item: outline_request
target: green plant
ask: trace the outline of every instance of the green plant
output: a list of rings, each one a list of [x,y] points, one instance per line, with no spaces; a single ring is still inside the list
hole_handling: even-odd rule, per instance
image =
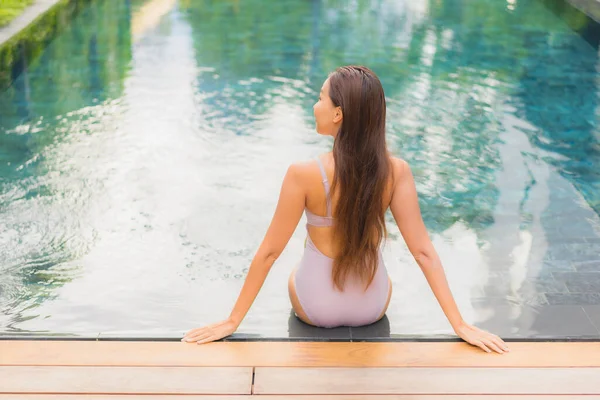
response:
[[[6,25],[13,19],[22,13],[25,8],[30,4],[31,4],[33,0],[2,0],[0,3],[0,26]]]

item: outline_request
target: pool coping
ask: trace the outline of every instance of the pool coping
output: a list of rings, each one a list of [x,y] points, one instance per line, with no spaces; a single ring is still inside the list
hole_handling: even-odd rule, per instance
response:
[[[11,87],[17,77],[46,50],[47,46],[68,26],[68,22],[79,13],[82,5],[86,4],[91,0],[35,0],[35,2],[27,8],[18,16],[6,26],[0,28],[0,93]]]
[[[27,7],[24,11],[5,26],[0,29],[0,48],[14,37],[34,23],[45,14],[60,2],[67,2],[70,0],[35,0],[32,4]]]
[[[577,9],[581,11],[589,17],[599,23],[600,23],[600,0],[566,0],[570,5]]]

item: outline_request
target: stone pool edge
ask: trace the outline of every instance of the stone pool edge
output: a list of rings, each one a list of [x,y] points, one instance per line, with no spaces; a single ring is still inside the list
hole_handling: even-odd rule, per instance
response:
[[[25,9],[22,13],[5,26],[0,29],[0,47],[14,38],[29,27],[34,24],[59,3],[65,3],[70,0],[35,0],[32,4]]]
[[[567,0],[568,3],[573,7],[579,10],[600,24],[600,1],[596,0]]]
[[[14,81],[30,63],[39,58],[48,45],[58,35],[69,26],[68,22],[77,15],[83,6],[91,0],[37,0],[32,5],[5,27],[0,28],[0,92],[9,89]]]

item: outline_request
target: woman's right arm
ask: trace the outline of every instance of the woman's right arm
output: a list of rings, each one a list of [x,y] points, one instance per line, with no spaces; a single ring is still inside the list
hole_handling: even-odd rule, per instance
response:
[[[423,221],[418,201],[418,196],[412,173],[407,162],[393,157],[394,185],[390,207],[395,220],[409,250],[424,274],[426,279],[443,311],[457,335],[469,343],[477,346],[488,352],[492,350],[502,353],[509,350],[505,343],[497,336],[484,331],[465,323],[461,315],[450,290],[440,259],[431,241]]]

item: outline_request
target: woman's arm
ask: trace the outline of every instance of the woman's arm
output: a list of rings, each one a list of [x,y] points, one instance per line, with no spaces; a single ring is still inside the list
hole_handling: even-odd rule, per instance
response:
[[[404,160],[393,159],[395,183],[390,206],[392,213],[410,252],[423,272],[425,277],[449,322],[456,333],[466,341],[487,351],[493,350],[501,353],[508,350],[506,344],[498,337],[465,323],[461,315],[450,290],[440,259],[430,239],[422,218],[418,201],[418,197],[412,173],[408,164]]]
[[[296,228],[305,207],[305,192],[301,177],[302,166],[292,164],[288,169],[283,181],[277,206],[270,225],[261,244],[252,261],[246,278],[238,298],[228,319],[208,326],[191,330],[184,337],[182,341],[190,342],[205,343],[217,340],[230,335],[238,328],[257,296],[272,266],[284,249]]]

